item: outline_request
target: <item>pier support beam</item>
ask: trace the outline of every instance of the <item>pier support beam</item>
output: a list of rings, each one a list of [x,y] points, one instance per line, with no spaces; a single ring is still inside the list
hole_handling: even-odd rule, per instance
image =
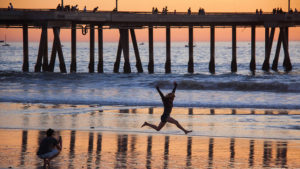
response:
[[[25,24],[23,26],[23,64],[22,68],[23,72],[28,72],[29,70],[29,63],[28,48],[28,26],[29,25]]]
[[[94,42],[95,40],[94,25],[91,24],[90,27],[90,60],[88,68],[89,68],[89,73],[94,73],[94,50],[95,46]]]
[[[44,72],[47,71],[48,71],[48,36],[47,25],[44,25],[42,28],[45,33],[44,36],[45,36],[44,39],[44,46],[43,57],[43,61],[42,68]]]
[[[283,44],[284,44],[286,43],[286,47],[283,45],[284,49],[284,57],[283,66],[287,72],[292,70],[292,66],[289,55],[289,50],[288,52],[289,46],[289,40],[288,35],[289,37],[289,31],[288,27],[284,27],[286,28],[283,28],[284,34],[283,40]]]
[[[194,68],[193,53],[193,26],[189,26],[189,56],[188,67],[188,71],[189,73],[193,73],[194,72]]]
[[[50,61],[48,68],[50,72],[53,72],[54,70],[56,55],[57,52],[58,54],[60,65],[59,64],[60,69],[60,72],[63,73],[67,73],[65,64],[63,55],[62,48],[59,36],[60,30],[60,28],[56,27],[54,28],[53,29],[54,37],[52,49]]]
[[[282,35],[283,33],[283,42],[284,56],[284,60],[283,65],[285,69],[286,72],[288,72],[292,70],[292,66],[289,55],[288,46],[288,29],[287,27],[285,28],[281,28],[283,32]]]
[[[57,40],[54,35],[53,45],[52,46],[52,50],[51,54],[50,61],[48,68],[50,72],[54,72],[55,62],[57,50],[57,42],[56,42]],[[53,32],[54,34],[54,29],[56,28],[53,28]],[[59,32],[59,28],[57,28],[58,30]]]
[[[236,26],[234,26],[236,25],[232,26],[232,57],[231,68],[231,72],[237,72],[237,65],[236,50]]]
[[[62,48],[59,35],[59,28],[53,28],[54,36],[55,48],[57,49],[60,65],[59,64],[60,68],[61,73],[67,73],[65,64],[63,54]]]
[[[165,69],[165,73],[171,73],[171,37],[170,30],[170,26],[167,26],[166,29],[166,58]]]
[[[46,43],[45,45],[45,41],[47,40],[47,34],[46,36],[47,32],[46,29],[43,27],[45,26],[43,26],[41,34],[40,42],[39,45],[39,49],[37,59],[35,66],[35,72],[41,72],[42,64],[44,58],[46,58],[42,56],[47,52],[44,52],[46,48],[45,47]]]
[[[148,30],[149,36],[149,57],[148,72],[150,73],[154,73],[154,61],[153,46],[153,26],[149,26]]]
[[[76,60],[76,24],[73,23],[72,25],[71,32],[71,60],[70,71],[71,73],[76,72],[77,67],[76,63],[77,65]]]
[[[255,28],[256,30],[255,26],[252,26],[251,29],[251,58],[250,65],[250,69],[253,73],[256,69],[256,57],[255,59],[256,55],[255,57],[256,53],[256,37],[255,37],[256,35]]]
[[[135,54],[136,58],[136,66],[138,73],[143,73],[143,70],[141,61],[139,52],[136,38],[134,29],[130,29],[130,32],[132,41]]]
[[[213,26],[211,26],[210,35],[210,56],[209,69],[210,73],[214,74],[215,72],[215,27]]]
[[[281,45],[282,41],[283,43],[283,35],[281,29],[280,30],[279,35],[277,43],[276,51],[275,56],[273,60],[272,69],[274,71],[278,71],[278,62],[280,53]]]
[[[120,36],[118,46],[116,60],[114,66],[114,73],[119,73],[119,69],[121,56],[122,49],[121,40],[121,30],[120,32]]]
[[[265,58],[262,68],[262,70],[267,71],[269,71],[270,67],[269,63],[272,46],[273,40],[274,39],[275,27],[272,27],[271,29],[271,33],[269,36],[269,27],[266,27],[265,30]]]
[[[102,73],[104,72],[103,69],[103,32],[102,25],[98,25],[98,68],[97,66],[98,70],[98,73]]]
[[[124,73],[131,73],[131,68],[129,58],[129,33],[128,29],[120,29],[121,39],[121,45],[123,50],[124,60],[124,65],[123,69]]]

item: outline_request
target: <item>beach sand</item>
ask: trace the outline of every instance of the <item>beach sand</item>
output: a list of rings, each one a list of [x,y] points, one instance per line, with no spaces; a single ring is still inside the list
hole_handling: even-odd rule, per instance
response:
[[[297,127],[300,111],[296,110],[231,109],[193,108],[174,108],[172,116],[188,129],[193,129],[192,133],[185,135],[173,125],[169,124],[159,132],[154,131],[149,128],[139,128],[145,120],[158,124],[163,108],[159,107],[139,107],[84,105],[64,105],[9,103],[0,103],[0,168],[41,168],[44,162],[36,156],[39,141],[44,137],[46,128],[54,128],[63,139],[63,149],[59,156],[51,162],[52,168],[264,168],[300,168],[300,133]]]

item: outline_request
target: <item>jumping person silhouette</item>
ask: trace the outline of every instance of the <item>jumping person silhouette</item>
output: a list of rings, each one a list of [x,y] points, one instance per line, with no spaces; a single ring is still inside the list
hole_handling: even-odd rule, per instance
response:
[[[140,127],[148,126],[158,131],[159,131],[164,127],[167,122],[174,124],[186,134],[187,134],[193,131],[191,130],[187,130],[182,127],[177,120],[176,120],[171,117],[170,116],[173,107],[173,103],[175,96],[175,92],[177,87],[177,83],[175,81],[174,83],[174,87],[172,93],[168,93],[165,97],[163,94],[160,90],[158,86],[156,86],[156,88],[161,97],[164,107],[164,111],[161,117],[161,121],[158,126],[151,124],[147,122],[143,122],[145,123]]]

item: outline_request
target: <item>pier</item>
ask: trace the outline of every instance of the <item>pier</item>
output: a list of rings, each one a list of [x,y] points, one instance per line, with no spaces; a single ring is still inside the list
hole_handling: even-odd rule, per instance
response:
[[[29,71],[28,54],[28,29],[42,29],[37,58],[34,71],[39,72],[44,71],[53,72],[56,58],[56,54],[58,54],[59,65],[61,73],[67,73],[65,62],[60,39],[60,29],[71,29],[71,59],[70,72],[76,72],[76,31],[79,30],[85,35],[88,31],[90,35],[90,58],[88,67],[90,73],[95,73],[95,31],[98,31],[98,56],[97,73],[103,73],[103,64],[105,60],[103,56],[103,30],[108,29],[119,29],[120,37],[113,72],[119,73],[121,55],[123,54],[124,60],[123,73],[131,73],[131,67],[129,53],[129,36],[131,36],[133,46],[136,59],[136,68],[139,73],[145,72],[143,69],[136,38],[135,29],[148,29],[149,43],[149,54],[148,73],[154,73],[154,69],[155,65],[154,61],[153,32],[155,28],[165,28],[166,32],[166,50],[165,73],[171,73],[171,32],[172,28],[184,28],[188,29],[188,44],[189,49],[188,68],[187,72],[194,73],[194,55],[198,52],[193,50],[194,39],[193,34],[194,29],[210,28],[210,60],[208,64],[208,69],[210,73],[215,74],[215,29],[227,27],[232,29],[232,49],[231,72],[238,72],[237,54],[236,49],[237,45],[236,30],[240,27],[244,28],[247,27],[251,28],[251,60],[249,64],[249,69],[254,73],[256,69],[255,40],[256,27],[261,27],[265,28],[265,58],[261,69],[265,71],[270,71],[270,69],[277,71],[280,50],[282,44],[284,52],[284,56],[283,67],[287,72],[292,70],[292,65],[289,53],[288,45],[289,41],[288,37],[289,27],[295,27],[300,26],[300,13],[284,13],[280,14],[266,13],[261,14],[257,13],[193,13],[171,12],[167,13],[104,11],[95,12],[91,11],[58,11],[53,9],[45,10],[21,9],[16,9],[12,11],[5,9],[0,9],[0,27],[5,28],[19,28],[23,30],[23,64],[22,69],[25,73]],[[54,38],[51,55],[49,61],[48,54],[48,40],[47,33],[48,29],[53,29]],[[271,52],[274,36],[277,29],[279,32],[275,55],[273,61],[272,66],[270,66]]]

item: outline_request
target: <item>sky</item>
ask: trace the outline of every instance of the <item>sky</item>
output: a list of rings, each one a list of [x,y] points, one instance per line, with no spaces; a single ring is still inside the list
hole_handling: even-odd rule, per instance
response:
[[[288,0],[118,0],[118,11],[151,11],[153,6],[161,10],[163,7],[168,6],[168,11],[186,12],[189,7],[191,7],[192,12],[197,12],[200,7],[205,9],[208,12],[253,12],[257,9],[261,9],[266,12],[271,12],[273,8],[282,8],[286,11],[288,7]],[[6,8],[11,1],[14,7],[14,8],[39,9],[51,9],[56,8],[57,4],[61,3],[61,0],[52,0],[48,1],[44,0],[0,0],[0,8]],[[110,11],[116,6],[116,0],[64,0],[64,4],[74,5],[78,4],[79,9],[82,9],[86,4],[88,11],[99,5],[99,10]],[[22,41],[22,29],[12,29],[0,28],[0,40],[4,39],[6,33],[7,41]],[[188,41],[188,28],[175,29],[171,29],[171,41]],[[231,41],[231,28],[216,28],[216,41]],[[209,41],[210,38],[209,34],[210,30],[206,28],[198,28],[194,30],[194,41]],[[248,28],[237,28],[237,41],[250,41],[251,37],[251,30]],[[118,41],[119,35],[117,30],[112,30],[106,29],[104,32],[104,41],[111,42]],[[293,41],[300,41],[300,27],[295,28],[290,28],[289,39]],[[29,41],[39,41],[41,32],[39,29],[29,29]],[[154,29],[154,41],[165,41],[165,29]],[[148,41],[148,33],[146,28],[141,30],[136,30],[137,41]],[[71,37],[71,34],[70,30],[61,30],[61,41],[70,41]],[[256,41],[264,41],[264,28],[257,28],[256,37]],[[77,30],[77,41],[89,41],[89,35],[82,35],[81,30]],[[290,0],[290,4],[291,8],[300,10],[300,0]],[[49,28],[48,33],[49,40],[53,40],[53,32]],[[277,39],[278,33],[278,28],[275,35],[275,40]],[[96,41],[97,39],[97,32],[96,34]]]

